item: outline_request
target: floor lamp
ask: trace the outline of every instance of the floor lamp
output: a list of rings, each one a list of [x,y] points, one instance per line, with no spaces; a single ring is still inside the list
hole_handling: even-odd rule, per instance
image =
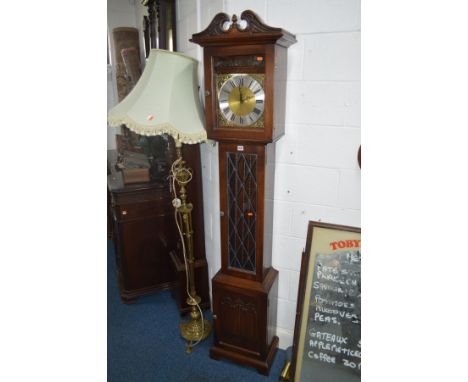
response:
[[[173,204],[175,211],[175,217],[181,240],[185,264],[186,274],[187,304],[191,306],[190,319],[180,324],[180,332],[182,337],[188,341],[187,352],[191,352],[193,346],[203,339],[207,337],[211,329],[211,324],[203,318],[203,313],[199,305],[201,298],[196,294],[194,268],[193,235],[191,213],[193,206],[188,200],[186,188],[192,177],[191,170],[186,167],[182,155],[182,144],[197,144],[206,140],[207,136],[205,130],[203,112],[198,94],[197,69],[198,62],[192,58],[178,53],[156,49],[151,49],[146,66],[138,82],[131,92],[117,105],[108,112],[108,124],[114,128],[123,124],[136,133],[141,135],[152,136],[164,134],[170,134],[175,140],[177,158],[171,167],[170,177],[174,194]]]

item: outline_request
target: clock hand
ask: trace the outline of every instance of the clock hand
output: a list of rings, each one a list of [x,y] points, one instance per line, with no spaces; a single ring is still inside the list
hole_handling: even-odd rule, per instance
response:
[[[241,86],[239,86],[240,103],[242,104],[244,100],[242,96],[242,93]]]

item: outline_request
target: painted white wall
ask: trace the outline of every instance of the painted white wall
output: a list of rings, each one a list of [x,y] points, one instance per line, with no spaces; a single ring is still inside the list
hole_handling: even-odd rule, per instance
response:
[[[288,49],[287,95],[286,104],[286,134],[277,143],[273,243],[273,265],[279,272],[277,331],[282,349],[292,345],[301,254],[305,245],[307,226],[309,220],[356,226],[360,226],[360,172],[357,162],[357,151],[360,144],[360,0],[177,0],[178,50],[202,61],[202,49],[188,41],[192,34],[204,30],[217,12],[239,15],[245,9],[252,9],[269,25],[283,28],[296,35],[298,42]],[[206,254],[211,278],[220,268],[219,192],[218,147],[206,143],[201,146],[203,182]],[[201,69],[199,82],[204,83]]]

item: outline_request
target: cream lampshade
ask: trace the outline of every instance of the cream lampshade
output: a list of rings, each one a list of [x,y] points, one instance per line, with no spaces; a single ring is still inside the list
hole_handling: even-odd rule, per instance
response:
[[[131,130],[138,134],[152,136],[166,133],[172,136],[181,143],[192,144],[204,141],[207,137],[204,125],[204,114],[199,100],[197,76],[197,68],[198,62],[194,59],[179,53],[156,49],[151,49],[145,69],[137,84],[127,96],[117,105],[110,110],[108,116],[109,126],[116,127],[124,124]]]

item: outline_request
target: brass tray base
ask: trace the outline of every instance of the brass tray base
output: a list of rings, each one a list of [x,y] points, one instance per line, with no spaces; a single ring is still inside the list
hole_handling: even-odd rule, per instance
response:
[[[179,324],[180,330],[180,335],[188,342],[186,351],[191,354],[192,350],[192,346],[194,342],[204,340],[210,334],[212,327],[211,323],[205,319],[203,321],[200,319],[192,319],[186,322]]]

